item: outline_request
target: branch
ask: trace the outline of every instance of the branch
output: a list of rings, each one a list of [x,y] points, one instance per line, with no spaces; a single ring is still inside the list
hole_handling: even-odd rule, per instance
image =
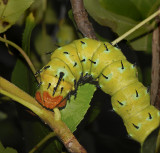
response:
[[[66,125],[61,119],[61,116],[59,111],[58,108],[54,109],[54,112],[53,112],[42,107],[35,99],[19,88],[13,84],[1,77],[0,78],[0,93],[5,95],[25,106],[31,110],[41,118],[44,123],[48,124],[50,128],[54,131],[55,135],[61,140],[69,152],[74,153],[86,153],[86,151],[79,143],[75,137]]]
[[[88,19],[88,15],[86,11],[85,10],[83,2],[83,0],[70,0],[72,7],[74,18],[79,30],[80,30],[82,34],[86,37],[93,39],[97,39],[93,28],[91,23],[90,23]]]
[[[152,44],[152,72],[151,76],[152,80],[151,87],[151,104],[155,106],[156,108],[160,110],[160,24],[159,27],[156,28],[153,33]]]

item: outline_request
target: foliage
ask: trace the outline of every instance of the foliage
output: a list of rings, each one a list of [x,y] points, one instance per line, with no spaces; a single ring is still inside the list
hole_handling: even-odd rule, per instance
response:
[[[121,35],[132,28],[133,27],[153,13],[158,8],[160,4],[160,0],[127,0],[129,1],[121,0],[114,1],[110,0],[84,0],[84,3],[87,10],[92,17],[100,24],[104,26],[109,26],[115,32],[120,36]],[[154,29],[155,25],[155,21],[151,21],[153,22],[148,23],[126,38],[129,42],[132,47],[136,50],[143,51],[151,52],[151,36],[152,36],[149,32]]]
[[[66,6],[65,2],[41,0],[14,0],[0,0],[0,33],[6,33],[7,38],[20,45],[25,52],[31,59],[37,70],[47,63],[51,56],[45,53],[55,50],[57,46],[66,44],[77,38],[77,32],[74,26],[68,18],[66,17],[69,10]],[[112,109],[106,101],[109,103],[109,99],[106,100],[106,95],[100,91],[96,96],[92,97],[95,90],[95,85],[87,84],[79,87],[76,100],[73,95],[70,101],[68,101],[66,108],[61,110],[62,120],[65,122],[72,132],[75,132],[82,141],[85,142],[86,137],[82,137],[83,133],[88,133],[90,139],[94,141],[95,145],[88,143],[88,150],[98,148],[101,144],[105,144],[102,148],[116,153],[125,152],[126,147],[121,147],[127,145],[129,141],[121,141],[126,135],[122,121],[118,118],[117,123],[113,123],[114,117],[107,112]],[[102,0],[98,1],[84,0],[85,6],[91,17],[93,17],[100,25],[112,27],[112,30],[119,35],[122,34],[155,11],[158,5],[160,4],[158,0],[146,1],[147,0],[129,1],[125,1],[121,0],[114,2],[110,0]],[[1,98],[0,109],[0,118],[3,118],[3,112],[10,114],[7,116],[15,116],[10,119],[4,117],[5,123],[0,119],[0,127],[2,124],[7,127],[9,121],[11,123],[10,127],[16,131],[18,136],[16,136],[10,141],[15,144],[17,150],[28,152],[33,147],[44,137],[51,132],[49,128],[36,117],[23,107],[18,105],[14,106],[7,103],[10,99],[5,100]],[[19,53],[9,46],[0,46],[7,57],[6,61],[10,64],[10,57],[14,59],[13,55],[17,57],[17,61],[8,66],[1,67],[1,75],[10,79],[16,85],[28,93],[33,96],[37,87],[37,81],[32,72],[23,58]],[[151,50],[151,35],[146,35],[138,40],[139,36],[147,32],[148,33],[154,26],[154,22],[148,24],[127,38],[134,49],[147,51]],[[41,152],[63,152],[63,147],[59,140],[55,138],[53,138],[45,144],[47,145],[40,148]],[[78,133],[82,123],[86,128],[82,130],[82,135]],[[136,148],[137,144],[131,143],[128,149]],[[96,31],[98,36],[105,40],[110,38],[102,36]],[[8,129],[2,128],[4,129],[5,137],[7,137]],[[4,72],[9,71],[9,76],[5,76]],[[5,141],[6,146],[11,145],[9,142]],[[4,138],[0,136],[0,141],[3,142]],[[111,126],[115,124],[119,125],[114,128]],[[19,135],[25,139],[22,141],[19,137]],[[5,148],[0,144],[0,150]],[[101,135],[106,135],[105,139],[100,136]],[[15,24],[21,21],[22,25]],[[7,63],[3,61],[0,61],[4,65]],[[103,119],[98,118],[99,113]],[[115,148],[115,143],[118,147],[117,151]],[[141,53],[145,59],[146,58],[145,54]],[[141,64],[150,67],[146,63]],[[108,120],[104,119],[108,114]],[[110,134],[112,130],[113,129],[113,134]],[[92,98],[94,102],[90,102]],[[101,125],[97,125],[100,121]],[[141,58],[138,53],[138,58]],[[23,25],[25,21],[25,28]],[[66,10],[63,12],[64,7]]]
[[[14,149],[9,147],[5,148],[3,146],[1,142],[0,143],[0,153],[16,153],[18,152]]]
[[[4,32],[5,31],[13,25],[27,8],[33,3],[33,0],[15,0],[17,1],[9,0],[0,0],[0,33]]]

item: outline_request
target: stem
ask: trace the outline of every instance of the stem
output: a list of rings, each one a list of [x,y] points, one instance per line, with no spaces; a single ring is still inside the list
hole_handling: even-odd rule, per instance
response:
[[[92,24],[90,23],[88,19],[88,15],[86,11],[85,10],[83,2],[83,0],[70,0],[72,7],[74,18],[78,28],[84,36],[92,39],[97,39],[97,38],[94,31]]]
[[[54,112],[53,112],[42,107],[34,98],[29,95],[13,84],[1,77],[0,78],[0,93],[1,93],[15,100],[21,104],[27,107],[40,117],[44,123],[49,125],[52,130],[53,130],[55,134],[63,143],[69,152],[74,153],[86,153],[86,151],[79,143],[73,134],[66,125],[61,119],[61,115],[58,108],[57,110],[55,107]]]
[[[45,112],[49,110],[43,109],[43,116],[40,116],[41,119],[47,123],[50,127],[55,133],[55,134],[63,143],[69,152],[74,153],[87,153],[85,149],[81,146],[75,137],[66,125],[62,120],[57,120],[57,118],[55,116],[57,115],[51,111],[47,113]],[[53,113],[53,115],[51,114]]]
[[[160,14],[160,10],[157,11],[147,18],[131,29],[125,33],[121,36],[117,38],[117,39],[112,42],[112,45],[114,45],[118,43],[132,33],[136,30],[138,29],[149,21],[155,17],[159,14]]]
[[[153,31],[152,44],[152,71],[151,75],[152,79],[151,88],[151,104],[158,108],[160,111],[160,66],[159,68],[160,62],[160,26],[158,27]]]
[[[61,114],[58,108],[57,107],[53,109],[53,110],[55,114],[55,120],[58,120],[56,121],[61,120]]]
[[[8,44],[17,49],[22,55],[28,64],[34,75],[36,72],[36,71],[33,64],[32,63],[30,59],[21,47],[20,47],[16,44],[11,41],[7,40],[4,38],[0,37],[0,41]]]
[[[50,133],[41,140],[33,149],[29,151],[29,153],[33,153],[34,152],[42,145],[51,138],[55,136],[56,136],[54,132],[52,132]]]
[[[16,86],[5,79],[1,77],[0,78],[0,93],[7,96],[16,101],[25,106],[31,110],[36,114],[39,116],[42,115],[42,111],[43,107],[39,104],[38,104],[36,100],[25,92]]]

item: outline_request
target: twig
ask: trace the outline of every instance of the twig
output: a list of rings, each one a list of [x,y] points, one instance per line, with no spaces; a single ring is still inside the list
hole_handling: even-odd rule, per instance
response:
[[[69,152],[74,153],[86,153],[86,150],[80,145],[78,141],[73,134],[66,125],[61,119],[61,116],[59,111],[58,108],[54,109],[54,112],[51,111],[44,108],[32,97],[16,86],[10,82],[1,77],[0,78],[0,93],[5,95],[9,97],[30,109],[31,110],[41,118],[44,123],[48,124],[50,128],[54,131],[55,135],[61,140]]]
[[[83,0],[70,0],[72,7],[74,18],[79,30],[80,30],[82,34],[86,37],[93,39],[97,39],[93,28],[91,23],[90,23],[88,19],[88,15],[86,11],[85,10],[83,2]]]
[[[156,28],[153,33],[152,44],[152,72],[151,76],[152,80],[151,87],[151,104],[155,106],[156,108],[160,110],[160,24],[159,27]]]
[[[135,31],[148,22],[159,14],[160,14],[160,10],[157,11],[141,22],[131,29],[125,33],[121,36],[117,38],[117,39],[112,42],[112,45],[114,45],[121,41],[122,40]]]

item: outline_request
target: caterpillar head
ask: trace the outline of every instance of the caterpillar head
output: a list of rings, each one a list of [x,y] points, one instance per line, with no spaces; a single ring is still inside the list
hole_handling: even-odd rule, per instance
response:
[[[60,80],[56,77],[51,76],[46,74],[42,74],[44,75],[41,75],[41,82],[42,82],[39,89],[36,91],[35,96],[36,100],[42,105],[47,108],[52,109],[56,107],[63,107],[65,106],[67,101],[66,97],[69,92],[70,92],[72,87],[68,82],[64,81],[58,81]]]

